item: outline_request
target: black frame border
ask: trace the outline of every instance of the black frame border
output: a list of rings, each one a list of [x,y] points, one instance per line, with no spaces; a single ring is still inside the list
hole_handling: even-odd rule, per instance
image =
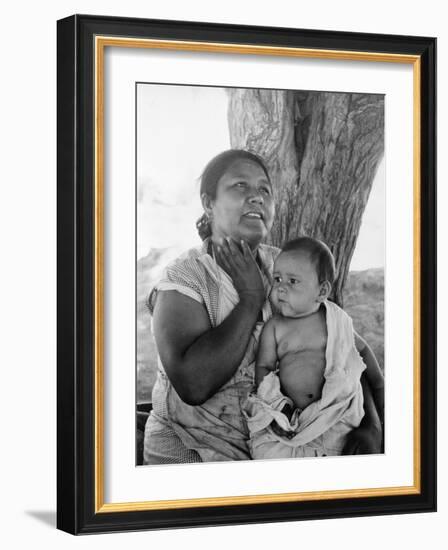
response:
[[[57,21],[57,95],[57,188],[58,274],[57,305],[58,326],[57,419],[57,528],[73,534],[112,532],[136,530],[349,517],[436,511],[436,38],[233,25],[79,15]],[[144,511],[95,513],[94,421],[95,417],[94,364],[94,274],[95,262],[94,233],[95,228],[94,189],[95,164],[94,89],[94,39],[96,35],[257,45],[415,55],[421,59],[421,301],[421,490],[420,494],[296,502],[238,505]]]

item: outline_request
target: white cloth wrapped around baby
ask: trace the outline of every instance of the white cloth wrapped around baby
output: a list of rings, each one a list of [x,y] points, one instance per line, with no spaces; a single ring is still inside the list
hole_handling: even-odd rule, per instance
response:
[[[290,421],[281,411],[286,403],[292,405],[292,401],[281,393],[279,378],[275,372],[268,374],[260,384],[256,393],[249,396],[246,403],[245,412],[250,433],[250,440],[249,444],[252,458],[257,459],[326,456],[341,455],[348,433],[359,425],[364,415],[362,388],[360,378],[365,366],[355,346],[353,324],[351,318],[340,308],[331,302],[325,300],[327,329],[326,364],[324,374],[324,383],[321,397],[303,410],[295,409]],[[273,430],[271,425],[274,420],[282,430],[288,432],[288,436],[281,436]]]

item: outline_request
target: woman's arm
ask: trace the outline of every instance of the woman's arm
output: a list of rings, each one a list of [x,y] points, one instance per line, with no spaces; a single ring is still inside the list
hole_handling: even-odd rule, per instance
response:
[[[377,360],[373,352],[364,339],[360,337],[356,332],[355,335],[355,344],[366,366],[366,376],[371,390],[378,414],[380,418],[381,424],[384,424],[384,377]]]
[[[240,301],[225,320],[216,327],[211,327],[207,312],[204,306],[194,300],[175,291],[161,291],[157,298],[153,315],[153,328],[159,355],[168,377],[182,400],[191,405],[200,405],[215,394],[218,389],[230,379],[237,369],[243,358],[259,313],[265,298],[263,283],[256,262],[248,250],[239,251],[227,244],[221,254],[225,254],[225,266],[232,278],[239,295]]]
[[[365,375],[363,373],[361,380],[364,398],[364,409],[365,413],[363,418],[359,427],[354,429],[348,436],[342,455],[368,454],[377,454],[383,452],[383,432],[381,424],[368,382]]]

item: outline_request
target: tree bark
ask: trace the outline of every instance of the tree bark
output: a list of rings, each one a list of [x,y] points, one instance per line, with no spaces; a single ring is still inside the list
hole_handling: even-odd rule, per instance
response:
[[[333,289],[333,299],[342,306],[342,293],[359,231],[363,214],[378,165],[384,151],[384,95],[342,93],[245,89],[230,89],[228,119],[232,147],[248,149],[261,155],[266,162],[274,188],[276,215],[268,243],[281,247],[288,240],[304,235],[315,237],[324,241],[334,253],[338,275]]]

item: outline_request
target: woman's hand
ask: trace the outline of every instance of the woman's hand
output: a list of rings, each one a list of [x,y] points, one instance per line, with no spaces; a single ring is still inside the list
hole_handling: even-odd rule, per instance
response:
[[[378,432],[378,430],[371,429],[361,426],[351,431],[348,435],[346,443],[342,452],[342,455],[379,454],[383,452],[382,447],[382,434]]]
[[[241,250],[233,240],[229,239],[223,241],[222,245],[217,245],[216,252],[217,259],[219,264],[227,273],[231,277],[233,284],[239,295],[240,299],[247,299],[253,301],[259,309],[261,308],[265,300],[266,296],[264,285],[260,270],[249,246],[245,241],[241,241]]]

